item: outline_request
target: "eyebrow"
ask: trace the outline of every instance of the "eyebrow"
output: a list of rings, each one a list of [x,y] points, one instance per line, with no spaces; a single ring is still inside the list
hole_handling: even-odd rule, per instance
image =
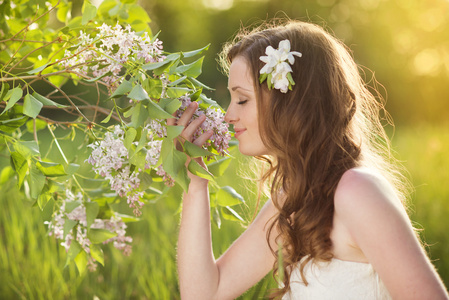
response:
[[[234,91],[240,88],[241,89],[248,91],[251,91],[248,89],[246,89],[240,86],[235,86],[230,89],[233,91]]]

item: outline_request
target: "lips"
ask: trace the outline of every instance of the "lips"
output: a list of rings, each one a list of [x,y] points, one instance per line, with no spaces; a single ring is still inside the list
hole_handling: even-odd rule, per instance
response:
[[[240,136],[242,133],[246,131],[246,129],[242,128],[234,128],[235,134],[234,133],[235,138],[239,138],[237,137]]]

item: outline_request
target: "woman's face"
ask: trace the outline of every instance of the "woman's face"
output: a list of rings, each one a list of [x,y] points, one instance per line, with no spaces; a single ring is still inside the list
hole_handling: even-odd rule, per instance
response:
[[[235,136],[239,141],[239,149],[242,154],[250,156],[265,155],[269,153],[262,141],[259,132],[256,96],[254,88],[253,79],[250,74],[250,70],[246,61],[242,56],[237,56],[233,61],[230,67],[228,87],[231,97],[231,101],[224,120],[234,126]]]

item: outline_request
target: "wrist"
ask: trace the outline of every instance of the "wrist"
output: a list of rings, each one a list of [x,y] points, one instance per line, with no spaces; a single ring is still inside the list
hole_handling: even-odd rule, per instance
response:
[[[195,187],[193,188],[200,187],[205,187],[207,188],[209,181],[210,180],[191,174],[189,171],[189,175],[190,181],[189,188],[190,190],[190,187]]]

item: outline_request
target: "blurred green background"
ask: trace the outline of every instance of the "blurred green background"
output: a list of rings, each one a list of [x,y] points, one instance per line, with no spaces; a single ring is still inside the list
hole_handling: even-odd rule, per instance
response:
[[[387,109],[394,119],[396,128],[388,127],[397,156],[403,163],[415,189],[410,196],[410,215],[416,227],[424,229],[421,233],[428,245],[427,249],[445,284],[449,286],[449,205],[448,168],[449,129],[448,125],[449,95],[449,0],[258,0],[149,0],[139,2],[148,12],[152,20],[151,26],[154,33],[161,31],[159,36],[167,51],[192,50],[211,43],[200,80],[216,90],[207,94],[225,107],[229,101],[226,78],[219,70],[215,60],[224,42],[228,41],[239,28],[275,17],[288,17],[324,25],[352,49],[357,63],[374,72],[382,94],[387,101]],[[105,249],[105,267],[99,266],[96,272],[77,275],[74,265],[64,268],[66,251],[52,238],[47,236],[40,212],[17,193],[15,184],[1,185],[0,236],[0,299],[179,299],[175,258],[180,199],[175,197],[146,206],[141,222],[129,224],[129,233],[134,239],[132,256],[124,257],[111,247]],[[222,183],[234,186],[247,200],[247,205],[240,209],[249,221],[254,208],[255,188],[250,181],[243,181],[233,174],[246,167],[246,159],[234,153],[238,158],[228,171]],[[221,229],[213,228],[214,249],[216,256],[220,255],[245,228],[240,224],[224,222]],[[274,281],[269,276],[241,298],[246,299],[260,299],[267,295],[266,289],[274,286]],[[82,1],[74,1],[72,15],[80,14]],[[372,83],[372,74],[367,70],[365,80]]]

